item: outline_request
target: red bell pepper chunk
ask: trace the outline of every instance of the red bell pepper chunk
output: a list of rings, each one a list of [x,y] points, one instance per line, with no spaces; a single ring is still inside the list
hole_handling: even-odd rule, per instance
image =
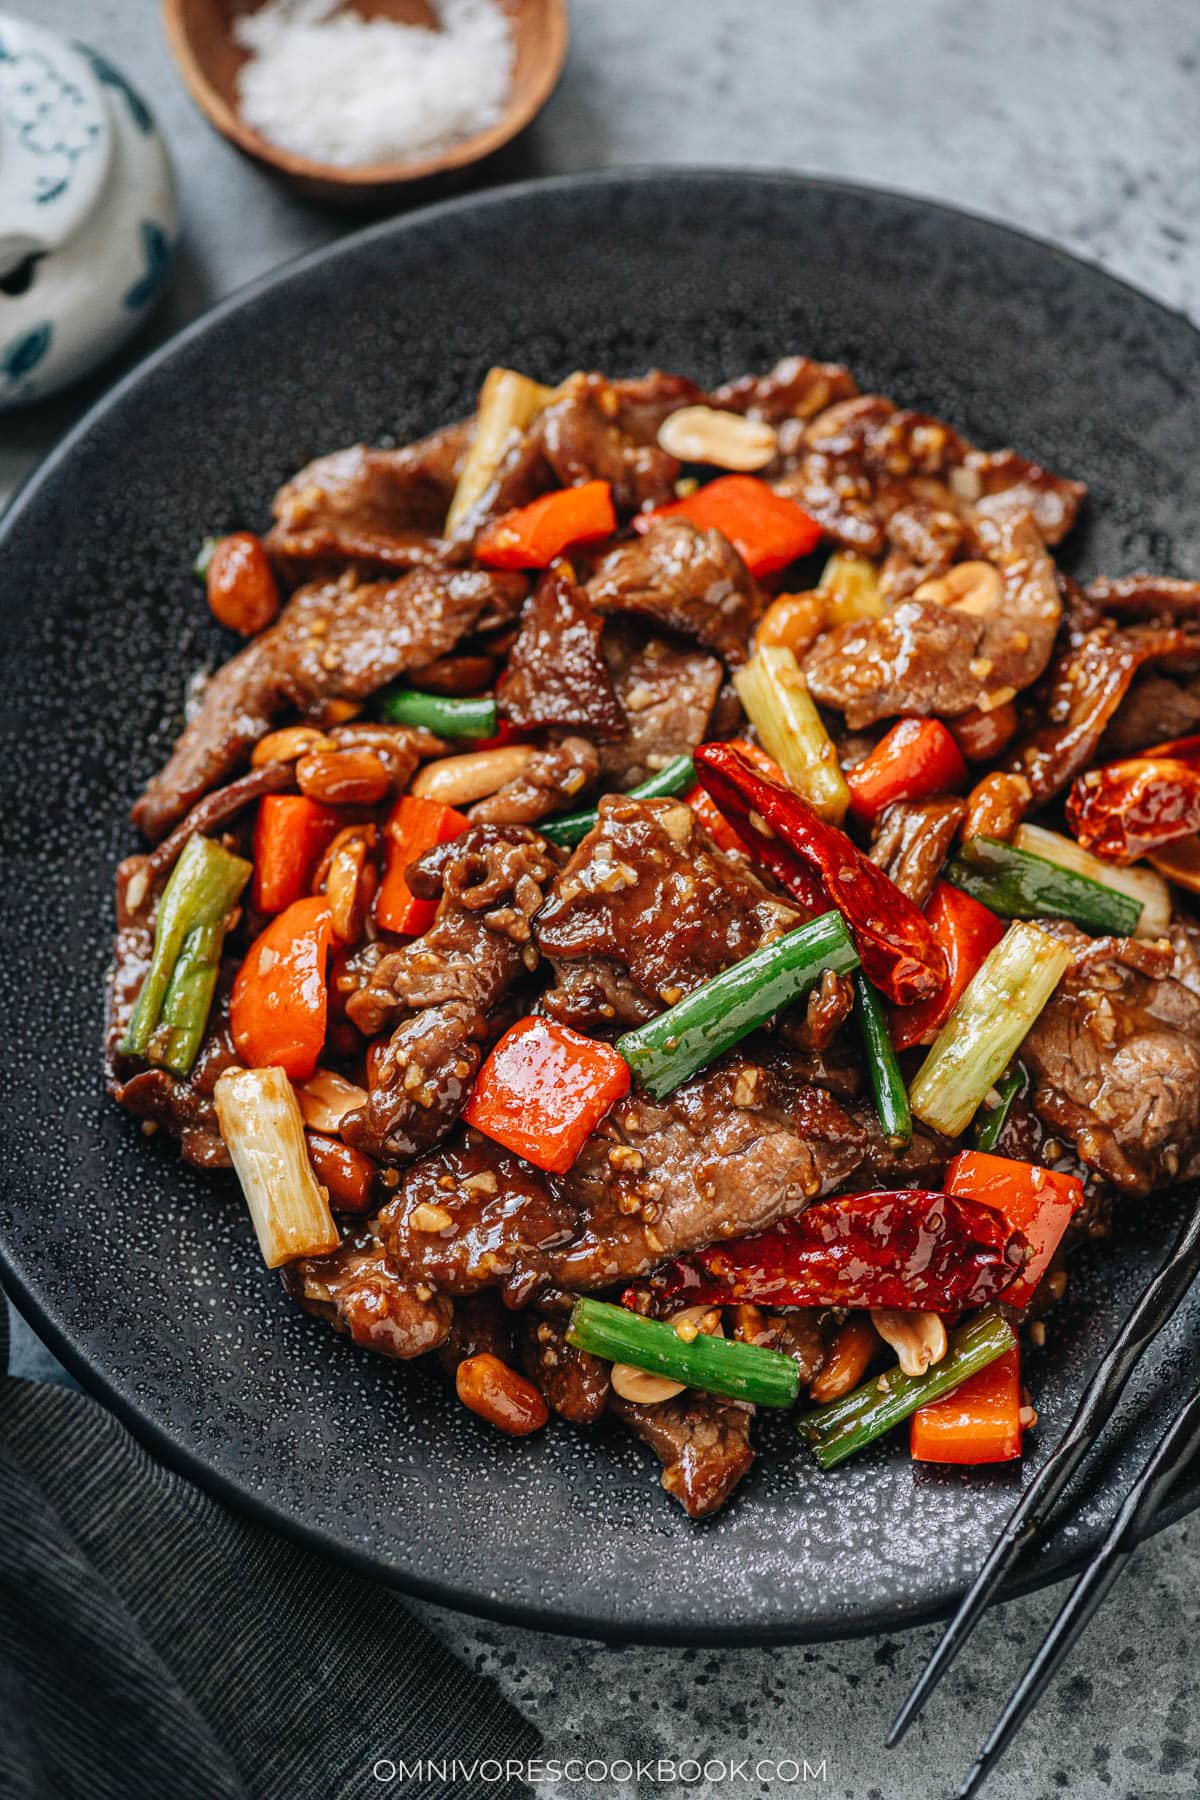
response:
[[[325,1041],[328,999],[326,965],[331,935],[330,909],[324,895],[298,900],[272,920],[252,945],[233,983],[230,1013],[231,1032],[239,1056],[249,1068],[278,1066],[296,1081],[312,1075]]]
[[[594,480],[546,494],[520,509],[508,512],[485,527],[477,539],[474,552],[476,560],[490,567],[501,569],[546,568],[571,545],[597,541],[615,533],[618,524],[609,481]]]
[[[649,512],[637,514],[632,521],[635,531],[644,532],[659,518],[683,517],[702,530],[718,529],[736,549],[752,575],[765,577],[815,549],[821,538],[821,527],[794,502],[776,493],[765,482],[748,475],[726,475],[703,485],[685,498]]]
[[[309,893],[317,865],[343,822],[334,811],[302,795],[266,795],[260,802],[255,826],[251,899],[255,911],[276,914]]]
[[[845,1195],[817,1203],[765,1232],[712,1246],[670,1266],[656,1282],[670,1295],[705,1304],[757,1303],[770,1306],[899,1308],[951,1312],[982,1303],[1006,1290],[1025,1253],[1025,1238],[986,1207],[927,1189]]]
[[[853,936],[866,977],[895,1003],[904,1007],[940,994],[947,979],[946,959],[924,915],[842,831],[824,822],[799,794],[760,773],[731,745],[713,743],[700,746],[693,756],[699,780],[755,857],[804,908],[814,915],[834,905],[842,914]]]
[[[481,1069],[463,1115],[466,1122],[541,1169],[562,1174],[571,1168],[586,1140],[609,1108],[628,1091],[631,1079],[629,1067],[615,1049],[548,1020],[528,1016],[509,1029],[495,1045]]]
[[[913,1460],[960,1465],[974,1465],[1019,1459],[1022,1450],[1020,1361],[1018,1348],[1014,1346],[951,1392],[915,1410],[910,1423],[910,1449]]]
[[[898,801],[917,800],[952,792],[966,782],[967,766],[959,748],[947,727],[936,719],[904,718],[893,725],[865,759],[845,773],[851,796],[851,812],[865,822],[873,821],[884,808]]]
[[[985,958],[1004,935],[1005,924],[985,906],[961,890],[939,880],[924,910],[935,938],[945,955],[949,977],[940,995],[894,1011],[889,1018],[893,1046],[897,1051],[932,1042]]]
[[[1084,1202],[1083,1184],[1078,1177],[982,1152],[960,1151],[946,1168],[945,1191],[988,1207],[1000,1214],[1009,1228],[1022,1234],[1029,1246],[1030,1256],[1020,1274],[1001,1296],[1006,1303],[1020,1308],[1027,1304],[1047,1268],[1073,1215]]]
[[[685,802],[693,811],[709,837],[722,851],[748,853],[746,845],[702,786],[697,784],[685,798]],[[787,785],[786,777],[777,763],[759,746],[741,738],[728,740],[730,747],[735,749],[760,771],[783,785]]]
[[[462,834],[470,823],[466,816],[446,804],[407,794],[397,801],[384,827],[385,867],[375,902],[375,920],[385,931],[417,936],[430,928],[436,914],[436,902],[413,895],[406,878],[407,868],[427,851]]]

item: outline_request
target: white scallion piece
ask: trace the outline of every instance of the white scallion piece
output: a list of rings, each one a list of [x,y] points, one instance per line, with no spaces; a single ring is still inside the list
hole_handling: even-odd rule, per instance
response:
[[[850,795],[835,749],[792,650],[781,646],[762,645],[733,678],[737,693],[765,749],[777,761],[792,787],[829,823],[840,825],[848,808]]]
[[[1171,920],[1171,900],[1168,886],[1161,876],[1145,866],[1119,867],[1090,853],[1069,837],[1036,825],[1021,824],[1013,840],[1015,848],[1036,855],[1124,894],[1142,905],[1142,911],[1134,934],[1140,938],[1154,939],[1165,935]]]
[[[228,1069],[217,1079],[213,1094],[221,1134],[233,1161],[267,1268],[274,1268],[303,1256],[326,1254],[337,1248],[340,1239],[324,1189],[318,1184],[308,1158],[301,1111],[290,1081],[282,1069],[272,1067],[259,1069]]]
[[[1014,921],[969,983],[934,1042],[909,1091],[912,1114],[933,1129],[953,1138],[963,1133],[993,1084],[1002,1074],[1050,998],[1071,961],[1070,948],[1026,921]]]
[[[868,560],[839,550],[830,556],[821,574],[818,590],[825,599],[826,620],[829,627],[864,619],[882,617],[886,609],[875,566]]]
[[[514,434],[525,430],[545,407],[555,391],[518,372],[498,366],[490,370],[481,387],[474,432],[447,515],[445,530],[451,536],[487,489]]]

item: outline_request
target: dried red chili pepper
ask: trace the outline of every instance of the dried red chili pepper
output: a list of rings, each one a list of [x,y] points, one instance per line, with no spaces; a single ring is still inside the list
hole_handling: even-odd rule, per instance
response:
[[[1200,830],[1200,740],[1193,737],[1089,772],[1076,780],[1066,801],[1066,816],[1071,829],[1083,848],[1118,863],[1130,863],[1149,851]]]
[[[751,1303],[803,1307],[879,1307],[952,1312],[993,1299],[1013,1282],[1027,1258],[1026,1239],[990,1207],[939,1192],[916,1190],[846,1195],[820,1202],[765,1232],[710,1248],[667,1266],[653,1283],[669,1296],[703,1304]]]
[[[697,777],[755,857],[798,902],[815,914],[831,904],[841,912],[853,935],[866,976],[894,1003],[903,1007],[938,995],[947,979],[946,959],[923,913],[840,830],[825,823],[799,795],[755,770],[737,751],[727,744],[706,744],[694,753]]]

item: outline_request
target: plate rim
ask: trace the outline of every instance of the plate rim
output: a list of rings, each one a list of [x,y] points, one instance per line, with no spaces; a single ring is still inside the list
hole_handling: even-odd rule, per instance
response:
[[[5,1290],[25,1320],[92,1398],[101,1401],[153,1456],[231,1510],[400,1593],[467,1616],[590,1641],[684,1647],[833,1642],[920,1627],[948,1616],[965,1588],[946,1584],[915,1606],[875,1605],[830,1629],[828,1623],[767,1620],[731,1626],[637,1624],[633,1629],[592,1609],[583,1620],[566,1607],[508,1600],[413,1573],[269,1501],[209,1461],[140,1408],[74,1340],[19,1271],[6,1243],[0,1235],[0,1272]],[[20,483],[0,518],[0,559],[26,508],[101,420],[170,359],[256,299],[368,243],[405,233],[426,223],[549,194],[651,186],[726,183],[825,192],[918,208],[1023,243],[1162,314],[1200,341],[1200,328],[1189,316],[1124,278],[1047,238],[1003,219],[897,187],[779,168],[715,164],[639,164],[582,170],[521,180],[446,198],[382,219],[284,260],[207,307],[106,389]],[[1095,1548],[1088,1543],[1048,1568],[1036,1565],[1003,1585],[1001,1601],[1022,1596],[1072,1576],[1083,1567]],[[1168,1499],[1141,1542],[1200,1507],[1200,1489],[1195,1496]]]

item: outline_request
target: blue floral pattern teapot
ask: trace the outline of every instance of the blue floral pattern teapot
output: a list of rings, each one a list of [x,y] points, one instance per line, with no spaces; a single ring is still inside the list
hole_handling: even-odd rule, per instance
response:
[[[148,108],[122,76],[99,55],[33,24],[0,13],[0,410],[39,400],[87,372],[115,350],[138,327],[161,290],[172,260],[178,222],[169,156]]]

